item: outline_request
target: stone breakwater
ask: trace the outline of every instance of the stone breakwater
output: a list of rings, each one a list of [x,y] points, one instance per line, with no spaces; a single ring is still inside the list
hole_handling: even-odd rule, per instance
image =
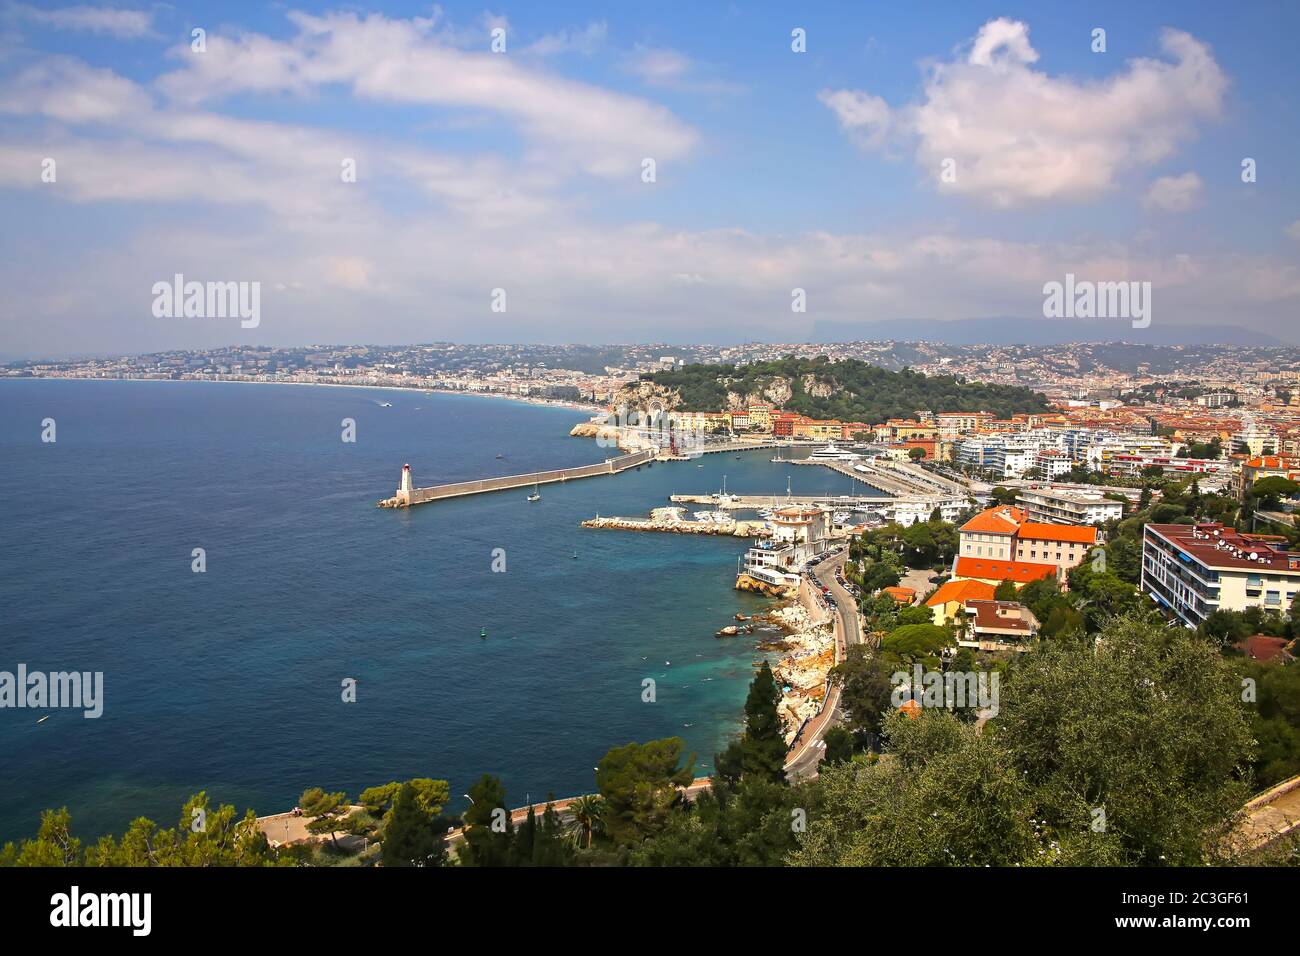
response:
[[[592,438],[609,442],[611,446],[617,445],[621,438],[621,432],[619,428],[593,421],[575,424],[569,434],[574,437]]]
[[[599,528],[630,531],[644,531],[702,535],[742,537],[759,537],[763,533],[764,521],[705,522],[673,520],[661,517],[643,518],[611,517],[597,517],[582,521],[581,526],[587,528]]]

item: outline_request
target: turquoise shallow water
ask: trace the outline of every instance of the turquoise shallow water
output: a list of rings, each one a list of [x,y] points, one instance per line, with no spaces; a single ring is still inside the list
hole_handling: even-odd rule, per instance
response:
[[[365,389],[205,383],[0,380],[0,598],[4,606],[0,669],[104,671],[106,709],[98,721],[60,710],[39,726],[32,710],[0,709],[0,841],[34,833],[41,808],[68,805],[83,836],[119,829],[140,813],[170,824],[192,791],[267,814],[288,808],[307,785],[349,790],[412,776],[446,777],[458,796],[484,771],[502,775],[513,802],[591,789],[595,764],[611,745],[678,734],[697,752],[703,773],[737,727],[755,653],[753,638],[714,639],[714,630],[766,603],[731,588],[742,540],[581,529],[578,522],[594,513],[642,515],[675,492],[733,491],[783,493],[789,473],[796,493],[849,492],[849,480],[826,470],[773,465],[770,451],[655,465],[621,475],[542,487],[543,501],[529,505],[525,492],[505,492],[398,511],[378,510],[373,503],[392,494],[406,460],[420,485],[584,463],[607,457],[593,442],[566,434],[585,413],[485,398]],[[339,441],[343,417],[357,420],[357,443]],[[358,702],[342,703],[340,681],[358,680]],[[57,443],[40,442],[41,420],[57,420]],[[658,681],[657,703],[640,701],[644,677]],[[207,573],[190,571],[194,547],[207,550]],[[491,572],[493,548],[506,549],[506,573]]]

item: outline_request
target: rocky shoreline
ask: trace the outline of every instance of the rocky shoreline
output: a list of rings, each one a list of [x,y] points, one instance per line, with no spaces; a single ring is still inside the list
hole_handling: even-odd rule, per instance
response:
[[[772,669],[778,685],[784,692],[778,710],[783,720],[786,740],[790,742],[804,721],[818,713],[825,694],[827,677],[834,664],[834,640],[831,622],[814,623],[808,611],[797,601],[789,601],[764,612],[748,617],[736,614],[737,624],[722,627],[715,636],[719,638],[775,632],[771,637],[764,636],[756,643],[756,650],[781,654]]]

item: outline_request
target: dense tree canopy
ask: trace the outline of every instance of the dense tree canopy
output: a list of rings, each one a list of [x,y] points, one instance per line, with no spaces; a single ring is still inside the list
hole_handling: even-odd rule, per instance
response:
[[[1002,418],[1020,412],[1041,412],[1049,409],[1045,396],[1022,387],[967,382],[952,376],[928,377],[908,369],[896,373],[858,360],[832,362],[824,356],[812,359],[788,358],[745,365],[689,365],[679,369],[644,374],[641,378],[678,391],[684,408],[702,411],[727,409],[729,391],[740,394],[761,393],[773,384],[788,383],[791,395],[782,407],[811,417],[876,424],[891,418],[911,418],[918,410],[949,411],[988,411]]]

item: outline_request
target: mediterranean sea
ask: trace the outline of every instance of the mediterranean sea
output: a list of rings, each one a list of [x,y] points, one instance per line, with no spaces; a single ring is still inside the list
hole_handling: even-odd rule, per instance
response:
[[[821,468],[791,468],[770,461],[772,450],[710,456],[541,488],[542,501],[529,504],[524,488],[399,510],[377,510],[375,501],[392,495],[406,461],[420,485],[582,464],[617,454],[567,434],[587,413],[491,398],[381,389],[189,382],[0,380],[0,670],[104,672],[103,715],[86,720],[79,710],[0,709],[0,841],[34,835],[42,809],[67,806],[83,839],[121,830],[140,814],[169,827],[192,792],[264,814],[290,809],[306,786],[357,793],[367,786],[413,777],[447,778],[457,811],[469,786],[484,772],[502,776],[512,805],[593,790],[593,767],[610,746],[679,734],[697,755],[696,773],[710,773],[714,756],[737,731],[756,652],[754,637],[714,638],[715,630],[771,602],[732,589],[743,539],[582,529],[578,523],[593,514],[640,516],[675,493],[732,492],[756,494],[798,493],[849,493],[851,480]],[[645,677],[657,681],[657,702],[641,702]],[[356,420],[356,442],[341,441],[345,417]],[[41,442],[44,419],[55,420],[56,442]],[[356,702],[341,700],[346,678],[356,680]],[[191,570],[195,548],[205,551],[206,571]],[[505,550],[506,572],[491,570],[497,548]]]

